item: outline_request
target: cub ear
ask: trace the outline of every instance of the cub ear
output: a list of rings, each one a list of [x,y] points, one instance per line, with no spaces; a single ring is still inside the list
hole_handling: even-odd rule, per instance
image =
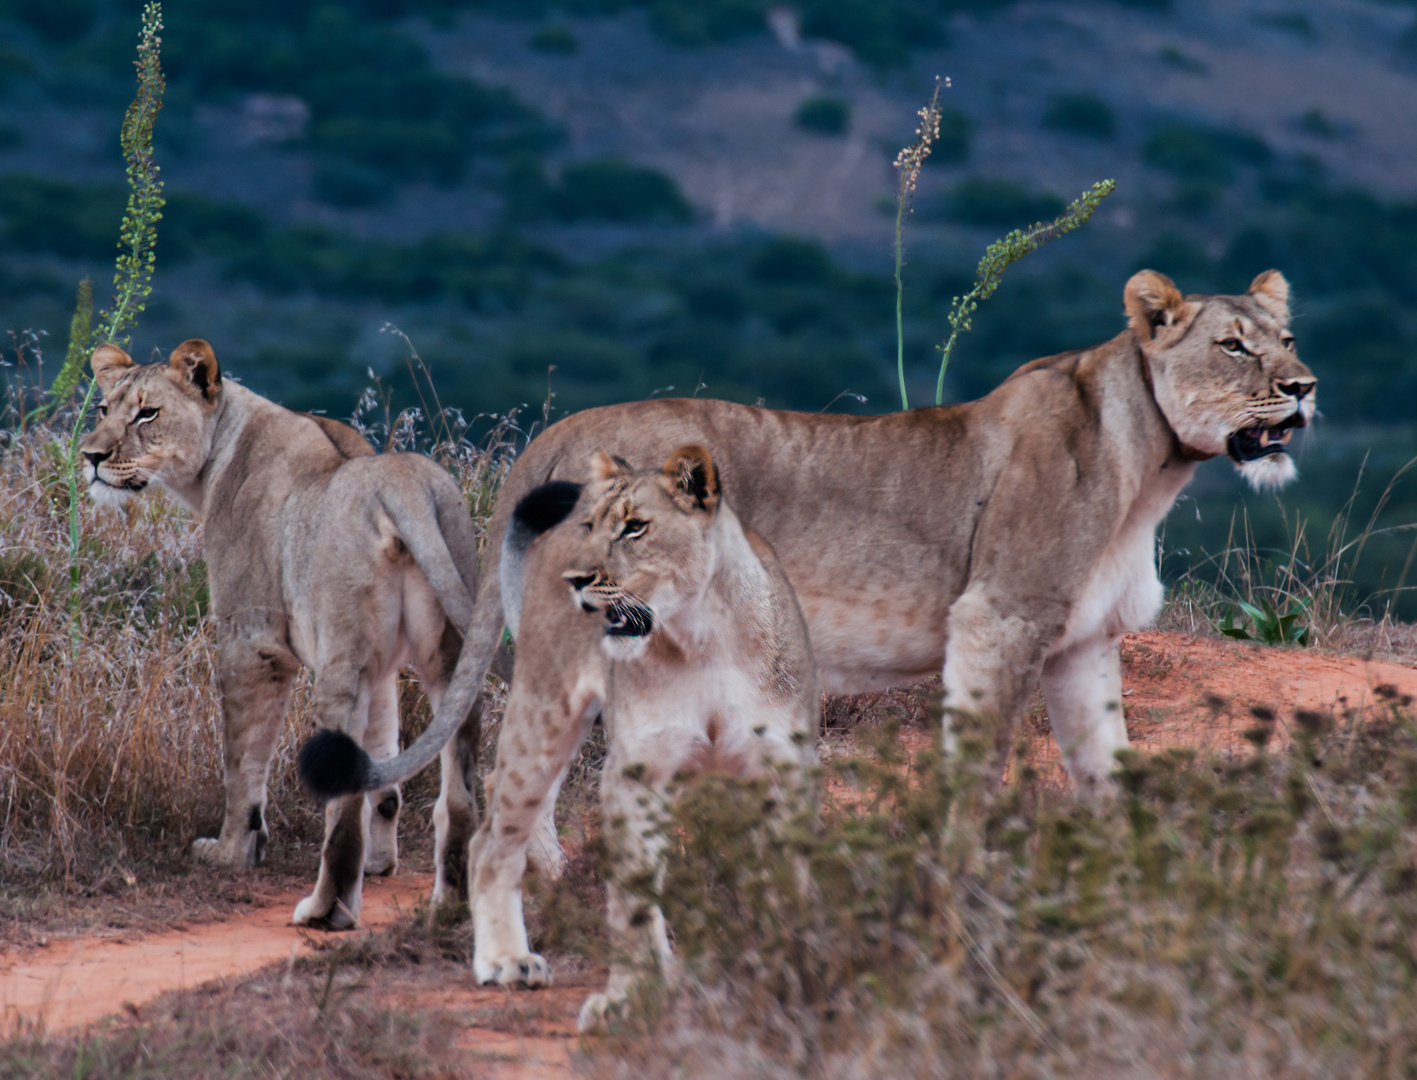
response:
[[[1191,313],[1191,308],[1171,279],[1156,271],[1142,270],[1129,279],[1124,292],[1124,303],[1131,328],[1140,343],[1150,342],[1159,328],[1180,325]]]
[[[700,509],[712,511],[718,503],[720,492],[718,472],[708,449],[699,444],[690,444],[677,448],[664,463],[663,472],[677,491],[692,498]]]
[[[133,360],[121,347],[111,343],[106,343],[99,346],[91,356],[90,363],[94,378],[101,390],[106,393],[110,390],[125,369],[135,366]]]
[[[602,451],[594,451],[591,460],[591,477],[594,482],[601,483],[619,480],[627,479],[633,475],[634,471],[631,465],[622,458],[608,454]]]
[[[1286,326],[1290,320],[1289,300],[1290,288],[1286,279],[1278,270],[1272,269],[1258,275],[1249,287],[1248,294],[1266,311]]]
[[[173,350],[169,362],[170,369],[184,381],[197,389],[208,403],[215,403],[221,389],[221,379],[219,366],[211,345],[203,339],[189,339]]]

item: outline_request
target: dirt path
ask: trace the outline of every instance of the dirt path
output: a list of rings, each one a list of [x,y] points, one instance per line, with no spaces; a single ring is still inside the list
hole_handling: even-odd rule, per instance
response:
[[[1390,700],[1417,699],[1417,667],[1149,632],[1128,636],[1124,644],[1124,706],[1132,742],[1143,748],[1184,745],[1225,750],[1241,746],[1241,733],[1255,724],[1251,706],[1274,709],[1282,732],[1296,708],[1335,712],[1385,708]],[[125,1008],[133,1010],[167,991],[246,973],[310,950],[312,937],[287,923],[298,894],[290,894],[236,920],[176,929],[131,940],[78,938],[0,958],[0,1019],[8,1029],[18,1020],[42,1021],[50,1031],[78,1029]],[[465,1023],[457,1043],[487,1073],[506,1080],[568,1075],[578,1006],[604,973],[582,973],[559,978],[556,986],[531,997],[476,986],[469,975],[455,985],[409,990],[407,1004],[448,1010]],[[429,874],[409,874],[366,882],[364,926],[381,927],[422,900],[432,886]],[[1055,746],[1037,717],[1024,734],[1034,766],[1064,784]],[[929,743],[924,728],[908,727],[902,734],[914,750]],[[898,692],[913,702],[924,691]]]
[[[17,1020],[42,1021],[49,1031],[77,1029],[126,1007],[140,1005],[163,993],[245,973],[310,950],[310,935],[289,924],[291,912],[304,893],[273,897],[266,905],[240,918],[125,939],[78,937],[16,954],[0,955],[0,1024],[9,1029]],[[362,925],[373,927],[383,926],[427,897],[432,885],[431,874],[411,874],[365,881]]]

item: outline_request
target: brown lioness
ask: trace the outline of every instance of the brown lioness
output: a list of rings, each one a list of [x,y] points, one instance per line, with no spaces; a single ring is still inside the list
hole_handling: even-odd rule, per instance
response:
[[[655,461],[689,440],[710,447],[741,521],[772,544],[802,607],[821,686],[830,693],[854,693],[910,681],[942,670],[946,709],[973,710],[997,717],[1001,747],[1040,678],[1051,723],[1073,783],[1086,793],[1105,789],[1127,735],[1121,707],[1120,636],[1152,619],[1163,597],[1153,555],[1155,529],[1201,461],[1226,453],[1255,487],[1278,486],[1296,474],[1285,444],[1314,415],[1316,378],[1297,356],[1289,329],[1288,284],[1276,270],[1259,275],[1244,296],[1183,296],[1168,277],[1142,270],[1123,291],[1128,326],[1110,342],[1027,363],[985,398],[966,404],[865,417],[779,412],[708,400],[653,400],[589,410],[556,423],[529,445],[504,481],[491,532],[503,536],[519,499],[547,481],[586,482],[590,452],[598,448],[636,463]],[[476,693],[507,621],[499,589],[483,587],[448,699]],[[361,762],[349,789],[366,790],[406,775],[407,761]],[[438,716],[420,741],[448,737],[457,727],[453,714]],[[500,552],[491,551],[483,569],[493,581]]]
[[[378,757],[396,753],[399,728],[397,674],[409,662],[417,669],[435,708],[443,696],[471,613],[477,572],[476,536],[460,491],[446,471],[418,454],[377,455],[356,431],[334,421],[289,411],[223,377],[211,345],[195,338],[175,348],[168,363],[136,365],[122,348],[104,344],[90,360],[102,397],[96,427],[82,442],[89,493],[102,502],[122,502],[156,482],[201,519],[218,644],[217,669],[224,723],[226,812],[219,837],[195,840],[195,856],[244,867],[260,863],[268,836],[265,814],[267,777],[298,670],[303,663],[315,672],[315,708],[321,724],[348,732]],[[401,795],[395,785],[379,785],[376,793],[329,804],[317,889],[295,909],[295,922],[342,928],[358,920],[363,874],[394,872]],[[430,761],[443,748],[443,788],[435,809],[437,897],[465,888],[465,853],[477,819],[472,799],[478,720],[463,695],[453,741],[443,735],[425,746]]]

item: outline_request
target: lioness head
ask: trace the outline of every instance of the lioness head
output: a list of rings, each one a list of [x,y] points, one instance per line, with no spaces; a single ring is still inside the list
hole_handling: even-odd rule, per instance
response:
[[[1184,448],[1200,457],[1228,454],[1246,480],[1257,490],[1284,485],[1297,474],[1287,448],[1293,429],[1305,427],[1315,412],[1317,378],[1297,357],[1289,327],[1289,285],[1276,269],[1258,275],[1244,296],[1182,296],[1170,278],[1146,269],[1133,276],[1125,288],[1125,304],[1131,327],[1144,354],[1158,405]]]
[[[709,451],[698,444],[676,448],[661,469],[637,472],[625,462],[598,451],[591,461],[592,488],[588,514],[582,523],[587,534],[563,576],[571,586],[573,600],[585,611],[604,611],[606,618],[604,649],[615,659],[632,659],[644,654],[655,627],[704,593],[715,568],[715,549],[709,534],[720,504],[719,478]]]
[[[125,351],[112,343],[100,346],[90,359],[94,378],[103,394],[96,426],[81,443],[89,492],[98,501],[120,503],[142,491],[153,480],[179,491],[195,479],[210,454],[217,405],[222,391],[220,369],[209,343],[195,338],[176,347],[167,363],[136,365]]]

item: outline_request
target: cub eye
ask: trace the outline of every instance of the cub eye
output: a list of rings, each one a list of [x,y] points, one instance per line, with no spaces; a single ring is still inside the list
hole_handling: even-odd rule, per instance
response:
[[[154,407],[149,407],[140,409],[136,418],[136,424],[142,424],[148,422],[156,418],[159,413],[159,409]]]
[[[619,535],[619,539],[635,539],[643,535],[649,527],[649,523],[640,519],[631,518],[626,521]]]
[[[96,410],[97,414],[100,419],[105,419],[109,411],[107,404],[99,404]]]
[[[1239,339],[1231,337],[1220,341],[1219,343],[1222,349],[1229,354],[1237,356],[1245,355],[1249,352],[1244,345]]]

